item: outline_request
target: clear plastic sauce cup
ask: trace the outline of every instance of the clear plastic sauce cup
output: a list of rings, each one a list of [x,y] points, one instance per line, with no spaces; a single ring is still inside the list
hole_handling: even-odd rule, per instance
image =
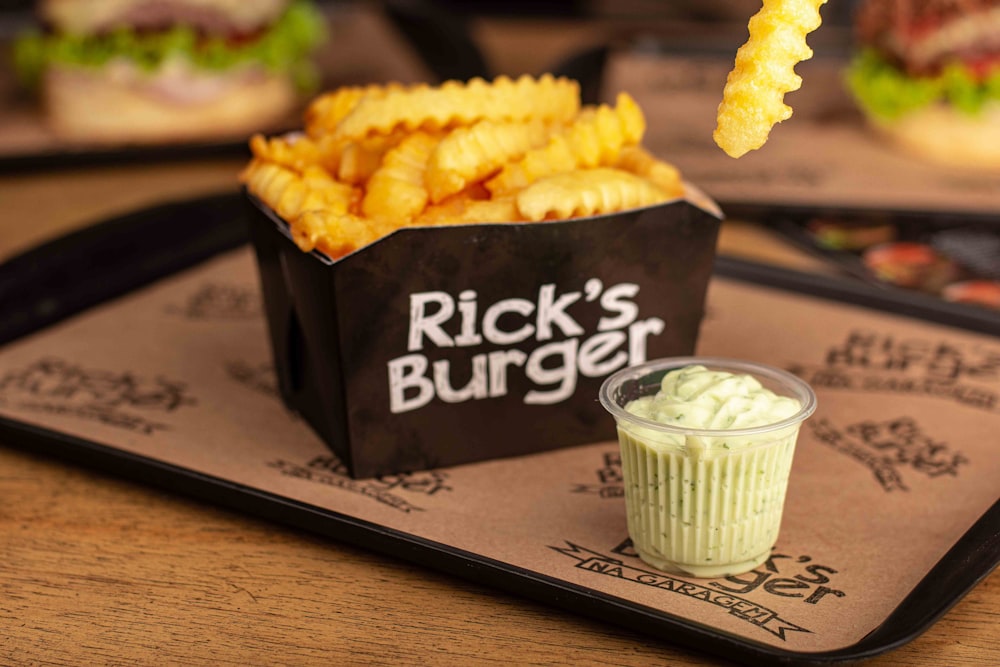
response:
[[[696,577],[722,577],[749,571],[767,559],[778,537],[789,476],[800,425],[816,408],[816,395],[805,381],[783,370],[753,362],[707,357],[680,357],[657,360],[617,372],[602,384],[599,400],[616,419],[625,488],[628,533],[639,556],[656,569]],[[626,411],[626,406],[638,398],[658,393],[663,378],[669,371],[697,365],[735,375],[750,375],[775,394],[797,400],[799,411],[774,423],[746,428],[693,428],[651,420]]]

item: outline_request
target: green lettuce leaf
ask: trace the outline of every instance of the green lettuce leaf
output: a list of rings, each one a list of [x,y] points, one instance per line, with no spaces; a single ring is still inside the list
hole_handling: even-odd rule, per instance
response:
[[[168,58],[182,56],[197,67],[218,71],[256,62],[272,72],[291,74],[301,88],[310,88],[317,79],[308,56],[326,36],[324,18],[312,4],[305,0],[296,0],[276,22],[257,39],[233,43],[223,38],[201,38],[189,27],[179,26],[158,33],[138,33],[125,29],[118,29],[103,35],[83,35],[28,33],[15,40],[13,59],[20,78],[28,85],[35,85],[49,64],[84,67],[101,67],[113,58],[126,58],[144,70],[152,71]]]
[[[890,121],[934,103],[943,102],[971,115],[978,113],[989,100],[1000,100],[1000,70],[995,71],[987,77],[980,79],[961,63],[955,62],[949,64],[936,76],[917,77],[909,76],[894,66],[872,48],[861,51],[851,62],[846,73],[847,86],[865,112],[881,120]]]

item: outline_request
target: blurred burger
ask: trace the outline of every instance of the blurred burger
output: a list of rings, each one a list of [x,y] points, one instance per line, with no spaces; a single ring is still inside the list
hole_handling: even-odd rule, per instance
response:
[[[875,126],[912,152],[946,164],[1000,169],[1000,0],[862,0],[856,15],[856,35],[861,48],[848,73],[848,83],[860,106]]]
[[[323,17],[315,7],[303,0],[42,0],[36,8],[44,31],[21,37],[15,45],[15,61],[23,78],[38,87],[50,127],[61,139],[86,143],[148,143],[242,137],[253,131],[271,129],[284,121],[317,78],[308,57],[324,34]]]

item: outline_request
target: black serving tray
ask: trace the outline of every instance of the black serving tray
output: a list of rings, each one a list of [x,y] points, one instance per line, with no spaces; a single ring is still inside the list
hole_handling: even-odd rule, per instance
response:
[[[62,147],[30,152],[11,153],[0,156],[0,174],[22,174],[28,172],[116,165],[163,163],[196,159],[248,158],[250,154],[246,140],[242,140],[138,146],[118,146],[102,148],[82,148]]]
[[[15,420],[0,417],[0,439],[5,444],[45,454],[194,497],[404,559],[564,609],[660,636],[690,647],[751,664],[823,665],[860,660],[891,650],[919,636],[1000,563],[1000,502],[994,503],[875,630],[850,647],[819,653],[798,653],[760,644],[655,609],[627,602],[595,590],[530,571],[446,544],[429,540],[402,531],[101,444]],[[18,315],[5,318],[0,329],[0,342],[5,343],[27,336],[75,314],[247,243],[242,196],[236,191],[155,207],[96,224],[0,264],[0,311]],[[905,315],[1000,336],[1000,315],[986,310],[950,304],[922,295],[894,293],[858,282],[804,274],[720,256],[715,263],[715,274],[734,280]]]
[[[958,265],[961,279],[1000,280],[1000,213],[902,211],[898,210],[853,209],[842,207],[825,207],[729,202],[725,208],[730,218],[759,223],[767,226],[804,251],[824,259],[845,273],[875,286],[903,294],[914,290],[894,285],[878,278],[864,263],[863,252],[878,243],[858,248],[838,247],[824,242],[811,227],[817,223],[832,223],[846,227],[880,227],[893,230],[892,242],[911,242],[929,246]]]

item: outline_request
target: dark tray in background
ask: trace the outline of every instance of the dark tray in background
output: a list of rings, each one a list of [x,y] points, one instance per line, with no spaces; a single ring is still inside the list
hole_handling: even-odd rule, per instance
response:
[[[953,282],[972,280],[1000,281],[1000,213],[938,212],[838,208],[729,202],[721,204],[728,218],[762,224],[775,231],[799,248],[832,264],[844,273],[875,287],[911,297],[925,296],[936,301],[943,299],[937,289],[919,290],[898,286],[877,277],[864,261],[864,251],[877,246],[877,242],[861,247],[842,247],[831,243],[817,232],[817,224],[887,230],[892,230],[892,238],[886,242],[914,243],[930,247],[941,256],[954,262],[958,276]],[[967,305],[972,308],[987,308],[983,306]]]

